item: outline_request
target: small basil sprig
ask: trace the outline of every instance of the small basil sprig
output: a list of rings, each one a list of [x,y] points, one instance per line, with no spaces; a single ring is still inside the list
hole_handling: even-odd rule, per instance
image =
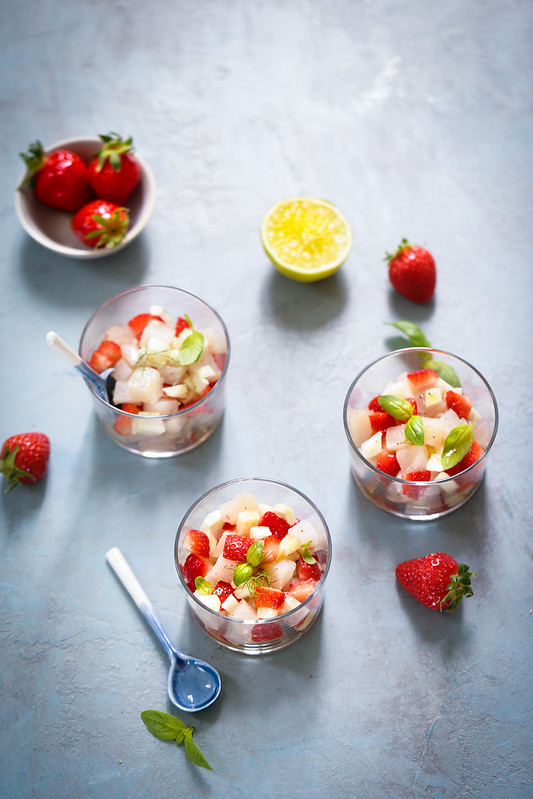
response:
[[[424,368],[432,369],[446,382],[454,387],[460,387],[461,383],[454,369],[448,364],[442,361],[432,359],[431,355],[426,353],[421,353],[421,358]],[[405,334],[411,346],[416,347],[425,347],[430,348],[431,344],[421,329],[413,322],[406,320],[402,320],[397,322],[386,322],[384,323],[395,327]]]
[[[414,409],[411,403],[404,399],[393,395],[379,395],[378,402],[385,412],[397,419],[401,421],[406,421],[405,430],[406,438],[413,444],[417,446],[422,446],[425,442],[423,421],[421,417],[414,413]]]
[[[213,593],[213,589],[210,583],[203,577],[197,576],[195,579],[195,587],[199,594],[206,595]]]
[[[471,426],[467,424],[457,426],[450,431],[445,440],[441,457],[441,462],[444,470],[451,468],[458,464],[465,456],[473,445],[473,430]]]
[[[308,547],[311,542],[312,541],[308,541],[301,545],[301,556],[305,563],[310,564],[308,565],[313,565],[317,562],[315,557],[310,553]]]
[[[192,332],[186,337],[181,345],[179,352],[179,362],[181,366],[188,366],[197,362],[203,353],[205,341],[203,334],[199,331],[195,330],[189,317],[185,314],[185,319],[186,319]]]
[[[141,712],[141,717],[149,732],[157,738],[161,740],[175,740],[176,745],[184,743],[185,751],[188,758],[193,764],[199,767],[213,770],[211,766],[193,739],[194,727],[186,725],[183,721],[170,714],[155,710],[146,710]]]

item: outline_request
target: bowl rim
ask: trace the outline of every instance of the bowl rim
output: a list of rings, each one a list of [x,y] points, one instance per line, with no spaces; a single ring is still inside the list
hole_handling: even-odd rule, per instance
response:
[[[144,228],[152,215],[155,206],[156,196],[156,187],[155,180],[152,170],[142,156],[135,151],[135,155],[141,167],[141,179],[146,183],[146,199],[141,208],[137,220],[128,230],[122,242],[116,247],[109,250],[103,249],[85,249],[64,245],[52,240],[36,226],[30,225],[24,206],[24,193],[32,190],[22,185],[28,170],[22,172],[15,191],[15,198],[14,202],[16,214],[21,225],[27,234],[38,243],[55,253],[81,260],[90,260],[109,256],[119,252],[134,240]],[[76,146],[81,144],[86,145],[93,143],[95,147],[101,147],[102,141],[97,135],[75,137],[58,141],[43,149],[46,155],[58,150],[69,148],[75,152]]]
[[[310,604],[313,599],[322,588],[330,569],[332,558],[332,540],[329,528],[322,513],[313,501],[304,493],[290,484],[283,481],[264,477],[240,477],[219,483],[206,491],[192,504],[184,514],[178,526],[174,543],[174,563],[180,582],[186,593],[187,599],[191,600],[203,611],[212,614],[214,618],[221,617],[220,613],[208,607],[195,597],[187,585],[179,567],[178,548],[179,550],[180,537],[185,521],[199,504],[216,491],[244,483],[266,483],[288,489],[298,495],[308,504],[312,507],[322,523],[325,533],[328,546],[326,563],[320,580],[310,596],[293,609],[270,619],[235,619],[229,616],[223,616],[225,621],[236,624],[242,624],[251,626],[270,624],[283,621],[300,612],[306,605]]]
[[[464,475],[478,467],[488,454],[495,440],[499,423],[499,412],[496,398],[489,383],[481,372],[468,361],[460,356],[442,349],[433,347],[407,347],[389,352],[376,358],[361,369],[350,385],[345,397],[343,408],[343,426],[351,451],[355,453],[360,460],[378,476],[387,478],[401,485],[419,485],[418,481],[412,481],[386,474],[378,469],[362,455],[359,449],[354,443],[348,427],[348,413],[350,406],[350,398],[357,383],[364,374],[375,365],[380,362],[394,356],[419,352],[434,353],[446,356],[461,362],[476,374],[485,386],[491,399],[494,410],[494,426],[490,440],[480,458],[466,469],[455,475],[451,475],[438,481],[432,481],[426,485],[430,486],[432,482],[438,486],[454,481],[459,475]]]
[[[226,356],[224,366],[217,381],[207,395],[199,399],[193,404],[177,412],[158,416],[157,420],[164,420],[188,414],[199,405],[209,399],[223,384],[229,366],[231,351],[231,344],[228,330],[222,317],[213,307],[202,298],[190,291],[175,286],[159,284],[143,284],[120,292],[110,297],[98,306],[87,321],[82,331],[78,347],[78,353],[81,358],[81,346],[87,329],[96,315],[106,307],[120,298],[147,289],[168,289],[188,295],[201,303],[212,312],[221,325],[226,341]],[[136,418],[134,414],[127,412],[110,403],[99,394],[89,382],[85,381],[94,398],[99,402],[116,413],[128,418]]]

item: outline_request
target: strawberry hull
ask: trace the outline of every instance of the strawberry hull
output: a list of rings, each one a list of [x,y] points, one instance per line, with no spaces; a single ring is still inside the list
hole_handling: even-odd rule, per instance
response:
[[[403,518],[426,521],[438,518],[462,506],[478,489],[483,479],[488,454],[494,442],[498,425],[498,409],[492,390],[480,372],[463,359],[446,352],[429,348],[405,348],[381,357],[362,370],[349,388],[344,405],[344,425],[350,453],[352,474],[363,495],[382,510]],[[379,406],[379,397],[387,412],[396,414],[395,424],[376,431],[371,421]]]
[[[254,478],[230,481],[214,488],[198,500],[185,515],[177,532],[175,544],[175,562],[180,581],[186,593],[191,614],[204,632],[226,647],[248,655],[259,655],[289,646],[309,630],[319,614],[323,603],[325,582],[331,562],[331,540],[325,520],[311,501],[296,489],[272,480]],[[190,557],[191,530],[203,530],[210,539],[210,567],[203,580],[197,580],[193,589],[184,572],[184,565]],[[304,592],[298,566],[302,558],[315,577],[307,578]],[[248,538],[251,546],[244,546]]]

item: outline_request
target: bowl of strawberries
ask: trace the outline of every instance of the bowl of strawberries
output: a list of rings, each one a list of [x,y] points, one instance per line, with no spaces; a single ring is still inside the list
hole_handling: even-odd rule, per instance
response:
[[[91,259],[104,257],[117,252],[132,242],[144,228],[152,215],[155,201],[155,180],[146,162],[137,154],[131,137],[124,139],[116,132],[104,135],[69,139],[55,143],[46,149],[39,140],[29,145],[27,153],[20,153],[26,169],[19,182],[15,197],[15,209],[21,225],[34,240],[56,253],[76,259]]]

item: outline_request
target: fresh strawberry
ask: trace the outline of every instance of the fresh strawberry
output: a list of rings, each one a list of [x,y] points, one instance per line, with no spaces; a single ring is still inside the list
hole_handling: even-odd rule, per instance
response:
[[[213,590],[213,594],[219,597],[221,604],[231,595],[234,593],[234,590],[228,582],[220,580],[216,586]]]
[[[202,557],[208,558],[210,553],[210,545],[209,538],[205,532],[196,529],[192,529],[187,533],[186,546],[191,552]]]
[[[455,476],[456,475],[473,465],[482,455],[484,451],[482,447],[475,440],[471,447],[461,461],[454,466],[446,469],[446,473],[451,476]]]
[[[113,249],[121,243],[127,231],[129,223],[129,215],[127,209],[106,200],[99,199],[90,202],[80,208],[71,220],[71,228],[82,243],[92,248],[98,248]]]
[[[294,597],[300,602],[305,601],[313,592],[317,586],[318,582],[312,578],[305,579],[300,579],[296,580],[290,585],[289,592]]]
[[[438,374],[432,369],[420,369],[407,374],[407,377],[411,386],[415,392],[424,390],[435,386],[438,380]]]
[[[413,415],[417,415],[418,413],[418,408],[417,403],[415,399],[411,397],[407,398],[406,397],[406,401],[411,404],[411,405],[413,409]]]
[[[241,563],[246,562],[246,557],[248,550],[253,543],[252,539],[246,536],[235,534],[228,534],[226,537],[223,550],[223,556],[228,559]]]
[[[278,610],[282,608],[285,602],[285,594],[283,591],[269,587],[260,587],[255,590],[254,597],[256,608],[265,607],[271,608],[275,610]]]
[[[369,420],[373,433],[386,430],[389,427],[396,425],[396,419],[391,415],[382,410],[378,412],[369,412]]]
[[[394,254],[385,254],[389,265],[389,279],[396,291],[409,300],[419,303],[425,303],[433,297],[436,283],[436,266],[433,256],[425,249],[416,245],[412,245],[404,238]]]
[[[402,475],[403,479],[416,482],[429,482],[431,479],[431,472],[427,470],[422,470],[418,471],[413,471],[406,474]],[[402,488],[404,495],[415,500],[419,498],[423,494],[424,488],[420,486],[410,485],[403,485]]]
[[[105,339],[101,342],[98,348],[94,352],[89,363],[89,364],[94,370],[100,374],[106,369],[115,366],[115,365],[121,357],[121,347],[113,341]]]
[[[174,336],[178,337],[182,331],[186,329],[190,329],[190,324],[186,319],[182,317],[178,317],[176,323]]]
[[[288,531],[290,526],[288,522],[282,517],[272,511],[266,511],[259,523],[259,526],[263,526],[268,527],[277,540],[280,541],[284,538]]]
[[[445,611],[454,611],[459,605],[463,597],[472,595],[471,580],[476,576],[466,564],[458,564],[456,560],[445,553],[433,553],[427,556],[406,561],[397,565],[396,570],[396,576],[401,585],[420,602],[430,609]]]
[[[9,483],[8,492],[21,483],[31,483],[40,479],[45,475],[50,454],[50,440],[46,434],[35,432],[12,435],[3,443],[0,455],[0,470]]]
[[[27,167],[27,173],[19,189],[27,182],[34,189],[35,195],[39,201],[54,208],[66,211],[75,212],[90,201],[93,195],[88,182],[88,173],[87,166],[78,155],[70,151],[61,149],[46,155],[41,142],[38,140],[29,146],[29,154],[20,154]]]
[[[312,564],[307,563],[301,555],[297,563],[297,569],[298,577],[302,580],[306,580],[311,579],[319,581],[321,577],[321,571],[319,563],[316,561]]]
[[[190,553],[180,568],[189,589],[194,592],[195,590],[195,581],[197,576],[205,577],[210,567],[209,562],[194,553]]]
[[[283,630],[278,622],[260,622],[262,623],[257,623],[252,627],[251,638],[254,643],[263,643],[275,640],[283,636]]]
[[[379,395],[376,395],[368,404],[368,410],[374,412],[382,412],[383,410],[379,402]]]
[[[458,416],[467,420],[474,402],[467,397],[452,390],[446,392],[446,404],[449,409],[453,409]]]
[[[112,426],[119,435],[127,436],[131,434],[131,419],[124,416],[117,416]],[[120,410],[132,414],[138,414],[142,408],[132,403],[124,403],[118,406]]]
[[[378,455],[376,465],[377,469],[391,476],[397,477],[400,467],[395,453],[384,450]]]
[[[146,326],[150,321],[155,320],[163,322],[164,321],[161,317],[156,315],[152,315],[148,313],[139,314],[128,321],[128,326],[132,329],[136,336],[139,341]]]
[[[279,553],[279,542],[275,535],[271,535],[264,539],[262,563],[273,563],[277,560]]]
[[[88,180],[95,194],[99,197],[122,206],[139,183],[141,176],[141,168],[138,160],[133,153],[134,148],[132,138],[124,140],[115,132],[108,135],[101,135],[103,146],[95,155],[88,166]]]

